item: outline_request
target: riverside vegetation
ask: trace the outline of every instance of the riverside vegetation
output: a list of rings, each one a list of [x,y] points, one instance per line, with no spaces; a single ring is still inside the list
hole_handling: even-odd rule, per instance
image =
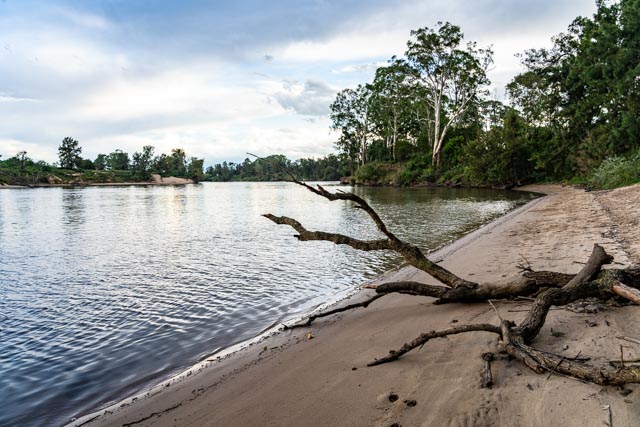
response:
[[[404,56],[391,58],[386,66],[378,68],[373,81],[340,91],[331,107],[332,128],[340,134],[335,145],[339,152],[330,164],[331,171],[324,176],[334,176],[337,169],[348,171],[354,182],[377,185],[449,184],[454,185],[508,187],[529,182],[566,181],[596,188],[608,188],[640,182],[640,0],[607,1],[597,0],[597,12],[591,18],[577,17],[566,31],[553,37],[550,49],[528,49],[520,55],[525,71],[513,78],[506,88],[508,103],[492,99],[488,90],[487,70],[492,64],[492,48],[479,48],[475,42],[464,43],[462,29],[450,23],[439,23],[435,29],[424,28],[413,31]],[[246,179],[245,171],[252,165],[246,159],[244,164],[216,165],[211,178],[218,180]],[[309,175],[295,165],[286,165],[303,179],[321,179],[322,175]]]
[[[286,168],[305,180],[333,180],[350,175],[350,182],[374,185],[449,185],[507,187],[534,182],[564,181],[596,188],[610,188],[640,182],[640,0],[596,1],[597,11],[591,18],[578,17],[568,26],[567,31],[552,37],[552,48],[530,49],[519,55],[525,71],[513,78],[506,88],[507,103],[491,98],[487,73],[493,62],[491,47],[481,48],[474,42],[465,43],[461,28],[448,22],[412,31],[403,57],[391,57],[386,66],[378,68],[372,81],[339,92],[330,107],[332,128],[339,135],[335,145],[339,152],[320,159],[300,159],[293,162],[280,154],[261,159],[219,163],[202,170],[203,158],[187,160],[183,150],[176,149],[170,154],[152,158],[153,147],[146,146],[129,161],[128,154],[118,150],[108,155],[101,154],[93,161],[76,157],[77,161],[61,162],[55,174],[69,180],[81,170],[85,181],[147,179],[150,172],[214,181],[282,180],[287,178],[279,171]],[[53,166],[30,161],[23,151],[0,164],[0,183],[18,183],[25,180],[40,180],[53,171]]]
[[[99,154],[94,161],[81,157],[82,149],[78,141],[70,137],[65,137],[58,148],[59,163],[51,165],[43,161],[35,161],[27,156],[27,151],[22,151],[8,159],[0,162],[0,184],[31,186],[48,185],[77,185],[99,183],[111,183],[142,182],[149,181],[152,174],[185,178],[198,182],[204,178],[203,169],[204,159],[199,159],[195,157],[187,158],[185,151],[179,148],[172,149],[169,155],[162,153],[154,157],[154,146],[144,146],[141,152],[135,152],[131,158],[128,153],[118,149],[109,154]]]

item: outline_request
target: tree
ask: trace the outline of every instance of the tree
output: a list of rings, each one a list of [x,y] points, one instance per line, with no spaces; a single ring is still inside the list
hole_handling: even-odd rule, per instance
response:
[[[439,23],[437,31],[425,27],[411,32],[413,39],[408,42],[405,57],[411,71],[412,78],[418,83],[426,88],[429,95],[425,101],[432,107],[434,117],[432,163],[435,167],[440,165],[440,155],[447,132],[478,97],[489,82],[486,72],[492,61],[492,49],[478,49],[475,42],[467,43],[465,50],[459,48],[464,36],[459,27],[448,23]]]
[[[135,152],[132,157],[132,167],[133,171],[143,179],[147,179],[149,178],[152,165],[154,151],[154,147],[149,145],[143,146],[142,153]]]
[[[331,112],[330,117],[332,121],[332,129],[341,131],[341,134],[336,144],[337,147],[351,158],[353,162],[363,166],[366,162],[366,158],[369,141],[371,136],[369,102],[371,94],[371,89],[367,86],[360,85],[355,89],[345,89],[337,94],[335,101],[331,105]]]
[[[82,150],[79,145],[78,141],[70,137],[65,137],[62,142],[58,149],[59,160],[61,168],[71,169],[75,169],[78,167],[81,160],[80,155]]]
[[[566,32],[553,37],[553,47],[546,49],[531,49],[522,54],[522,62],[527,70],[513,79],[508,88],[514,106],[520,110],[530,129],[530,137],[543,130],[546,135],[533,153],[538,168],[547,171],[548,176],[559,179],[588,174],[607,157],[632,153],[640,146],[640,88],[638,77],[640,50],[640,0],[607,1],[596,0],[597,11],[591,18],[578,17],[569,26]]]
[[[600,246],[595,244],[591,255],[580,272],[575,275],[546,271],[534,271],[528,266],[521,266],[522,274],[504,283],[477,283],[466,280],[427,258],[418,247],[400,239],[390,230],[377,213],[364,199],[350,192],[331,193],[321,186],[312,187],[298,180],[293,181],[312,192],[331,201],[347,201],[368,214],[383,237],[375,240],[362,240],[339,234],[308,230],[298,221],[289,217],[264,214],[266,218],[277,224],[290,226],[298,233],[294,236],[300,241],[327,241],[365,251],[388,250],[401,255],[409,265],[423,271],[439,281],[440,286],[411,281],[389,282],[375,286],[367,286],[376,290],[376,295],[364,301],[335,309],[309,317],[307,321],[292,327],[306,327],[316,318],[360,307],[365,307],[380,298],[391,293],[400,293],[437,298],[437,303],[441,304],[454,302],[483,303],[520,296],[534,297],[531,307],[519,323],[503,318],[496,309],[499,324],[489,323],[458,325],[445,330],[426,332],[384,356],[369,362],[368,367],[395,361],[407,353],[426,344],[430,340],[456,334],[480,331],[498,335],[497,351],[506,354],[539,374],[552,372],[602,385],[623,385],[627,383],[640,383],[640,368],[622,362],[612,368],[586,364],[584,360],[571,359],[536,349],[533,344],[540,333],[553,306],[563,306],[580,299],[593,298],[604,300],[614,297],[621,297],[640,304],[640,266],[636,265],[625,269],[601,269],[604,265],[612,263],[614,259]],[[491,388],[490,357],[482,356],[486,360],[483,386]]]
[[[204,176],[203,171],[203,167],[204,159],[199,159],[195,157],[191,157],[189,163],[187,167],[187,177],[197,182],[203,179]]]
[[[376,130],[376,134],[384,139],[385,145],[390,151],[392,160],[397,161],[396,149],[400,136],[406,137],[411,128],[412,120],[411,109],[412,105],[411,101],[420,90],[414,86],[410,85],[407,79],[407,69],[405,63],[393,57],[388,66],[378,68],[373,82],[370,87],[371,91],[370,104],[372,127]]]
[[[116,149],[107,157],[106,161],[107,165],[110,170],[115,170],[124,171],[129,169],[129,158],[128,153],[124,152],[120,149]]]
[[[26,163],[26,162],[30,160],[27,156],[27,152],[23,150],[23,151],[18,152],[15,157],[18,161],[20,165],[20,171],[24,171]]]
[[[107,155],[103,154],[98,154],[94,162],[95,169],[98,170],[105,170],[107,167]]]
[[[80,159],[78,166],[80,170],[95,170],[96,168],[94,163],[89,159]]]
[[[186,176],[187,168],[186,154],[184,150],[179,148],[175,148],[171,150],[171,154],[168,159],[169,163],[170,173],[175,176],[182,177]]]

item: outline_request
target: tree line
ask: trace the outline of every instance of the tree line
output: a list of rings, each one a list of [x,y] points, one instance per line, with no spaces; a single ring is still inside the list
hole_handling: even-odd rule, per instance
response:
[[[272,155],[265,158],[258,158],[253,160],[246,158],[242,163],[228,162],[217,163],[206,168],[204,180],[225,182],[228,181],[270,181],[289,180],[290,178],[286,171],[290,172],[300,179],[316,181],[326,181],[337,180],[349,174],[349,162],[345,157],[332,154],[320,159],[304,158],[293,161],[282,155]]]
[[[204,179],[204,159],[193,157],[188,157],[183,149],[174,147],[169,154],[161,153],[156,156],[154,147],[149,145],[143,147],[140,152],[135,152],[130,156],[127,152],[117,149],[108,154],[98,154],[94,160],[82,157],[82,148],[77,140],[65,136],[58,148],[58,163],[50,164],[43,161],[35,161],[27,156],[27,151],[21,151],[12,157],[0,162],[0,183],[30,185],[49,183],[52,174],[64,181],[72,180],[80,173],[83,181],[92,182],[143,181],[148,179],[154,174],[187,178],[197,181]]]
[[[447,181],[466,183],[509,184],[545,180],[585,180],[613,158],[622,163],[638,159],[640,141],[640,0],[623,0],[616,2],[597,0],[597,12],[591,18],[577,17],[566,31],[554,37],[550,49],[529,49],[519,55],[525,71],[513,78],[506,88],[507,103],[490,98],[487,72],[493,61],[491,47],[479,48],[475,42],[465,42],[461,28],[448,22],[412,31],[404,56],[391,58],[386,66],[378,68],[372,82],[341,90],[331,106],[332,128],[340,133],[335,147],[349,162],[352,172],[362,180],[391,179],[400,184],[421,181]],[[640,167],[636,173],[636,180],[640,180]]]
[[[98,154],[95,160],[83,159],[80,154],[82,150],[78,141],[70,137],[65,137],[58,149],[60,167],[66,169],[130,171],[132,176],[137,179],[149,179],[153,172],[165,176],[172,176],[190,178],[198,181],[204,177],[203,170],[204,159],[193,157],[188,158],[184,150],[180,148],[174,148],[169,155],[163,153],[155,155],[155,147],[148,145],[142,147],[142,151],[133,153],[131,157],[124,151],[117,149],[109,154]]]

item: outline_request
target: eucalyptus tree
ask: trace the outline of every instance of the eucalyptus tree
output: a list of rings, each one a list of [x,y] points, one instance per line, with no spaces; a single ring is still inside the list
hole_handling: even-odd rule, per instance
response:
[[[15,157],[18,161],[20,165],[20,171],[24,171],[26,163],[30,160],[27,156],[27,152],[23,150],[17,153]]]
[[[372,92],[369,85],[358,85],[357,89],[345,89],[338,93],[335,100],[331,105],[331,112],[330,116],[333,130],[340,130],[341,133],[336,144],[337,148],[342,152],[348,155],[353,162],[363,166],[366,162],[367,150],[372,136],[371,121],[370,100]]]
[[[429,95],[425,100],[433,110],[433,120],[432,161],[433,165],[439,166],[441,153],[447,132],[456,123],[469,107],[481,95],[486,94],[486,86],[490,83],[486,75],[487,69],[493,63],[491,48],[480,49],[475,42],[469,42],[462,48],[463,34],[459,27],[448,22],[444,23],[439,22],[436,30],[425,27],[411,32],[412,39],[407,43],[406,60],[413,80],[426,88]]]
[[[373,82],[370,86],[371,90],[370,107],[372,126],[378,136],[384,139],[386,146],[389,150],[393,161],[397,161],[396,150],[399,138],[403,137],[407,139],[416,119],[412,116],[414,101],[418,93],[414,85],[408,80],[408,76],[406,63],[393,57],[388,66],[378,68]]]

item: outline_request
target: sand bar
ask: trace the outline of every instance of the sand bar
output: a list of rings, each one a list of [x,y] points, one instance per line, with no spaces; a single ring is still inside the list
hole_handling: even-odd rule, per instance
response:
[[[481,332],[465,334],[437,340],[391,364],[367,368],[366,363],[416,337],[419,333],[467,323],[498,322],[489,304],[461,304],[433,305],[431,298],[389,295],[364,308],[315,322],[311,327],[283,332],[218,361],[215,356],[186,372],[181,378],[161,384],[153,390],[77,420],[73,425],[236,426],[389,426],[395,423],[404,426],[569,426],[604,425],[610,407],[615,426],[635,426],[640,422],[640,385],[628,386],[632,393],[623,397],[619,389],[588,384],[557,376],[537,375],[515,362],[500,358],[493,364],[494,389],[481,389],[482,353],[495,350],[496,336]],[[432,259],[443,258],[442,264],[460,276],[481,282],[507,278],[517,274],[516,266],[525,256],[533,268],[576,273],[589,255],[594,243],[600,243],[622,266],[640,260],[640,202],[640,186],[604,192],[589,192],[561,186],[532,186],[525,189],[549,194],[432,255]],[[625,359],[640,358],[640,346],[617,339],[617,334],[640,338],[640,309],[636,306],[613,308],[605,306],[598,313],[577,313],[562,309],[552,311],[534,346],[573,358],[579,352],[596,364],[619,359],[620,345],[624,345]],[[519,321],[528,302],[500,302],[495,304],[504,317]],[[409,267],[384,276],[383,280],[413,279],[434,283],[428,276]],[[392,392],[400,398],[393,403],[388,398]],[[550,329],[566,335],[554,338]],[[415,407],[404,403],[415,400]]]

